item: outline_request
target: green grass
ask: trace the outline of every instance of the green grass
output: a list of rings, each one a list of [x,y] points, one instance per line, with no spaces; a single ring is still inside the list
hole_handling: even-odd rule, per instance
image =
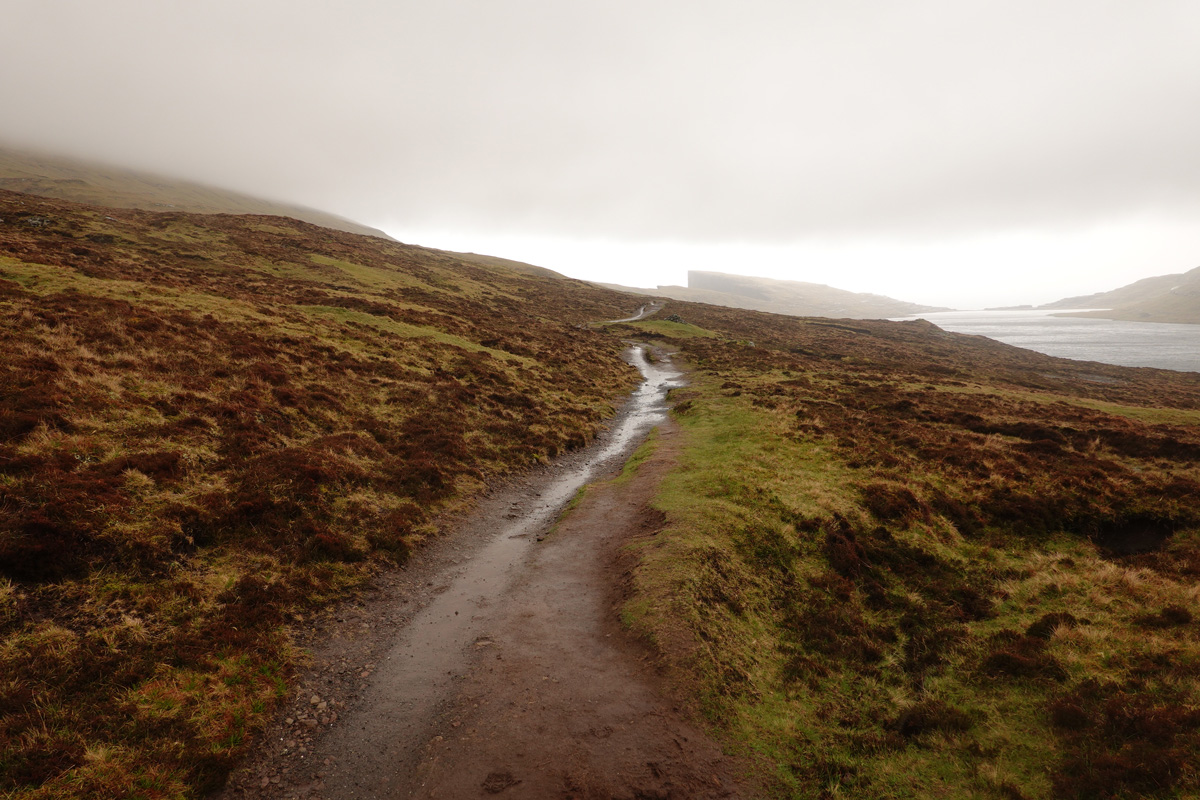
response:
[[[645,320],[625,324],[637,329],[656,333],[670,338],[685,339],[697,337],[712,338],[719,335],[693,324],[668,321],[664,320]]]
[[[23,798],[198,796],[219,783],[289,686],[296,661],[282,621],[343,596],[372,572],[412,557],[444,511],[466,508],[487,482],[588,443],[637,376],[618,356],[631,329],[671,340],[695,373],[676,410],[686,447],[657,499],[667,530],[640,543],[635,591],[621,617],[657,646],[686,696],[733,749],[751,756],[783,797],[1180,797],[1198,792],[1200,647],[1195,629],[1200,569],[1200,378],[1077,364],[909,323],[806,321],[700,305],[673,304],[687,324],[655,320],[597,332],[584,323],[628,315],[630,298],[541,272],[278,221],[95,209],[0,192],[0,706],[0,791]],[[1145,534],[1153,546],[1138,554],[1111,550]],[[650,455],[653,441],[630,458],[625,479]]]
[[[910,375],[936,365],[915,354],[903,362],[885,348],[903,349],[903,340],[854,356],[855,367],[831,370],[821,352],[803,340],[780,347],[759,332],[755,348],[683,342],[683,357],[700,366],[677,416],[685,443],[678,465],[662,482],[653,505],[667,516],[667,529],[639,545],[634,594],[621,613],[626,624],[658,648],[677,683],[728,746],[756,763],[773,796],[866,798],[1181,797],[1197,790],[1197,775],[1184,765],[1200,753],[1200,641],[1190,620],[1200,618],[1200,521],[1185,498],[1200,488],[1192,447],[1199,439],[1187,377],[1171,400],[1192,404],[1181,410],[1153,405],[1165,386],[1112,389],[1126,401],[1016,390],[1006,362],[990,357],[962,373],[971,401],[963,404],[961,386]],[[1097,547],[1086,532],[1155,514],[1176,530],[1164,549],[1137,556],[1116,556]],[[844,339],[833,346],[840,365],[850,354]],[[1178,427],[1165,439],[1156,426],[1168,420]],[[733,322],[728,339],[749,339]],[[798,369],[797,350],[816,362]],[[1139,729],[1157,743],[1138,745]]]
[[[575,325],[627,313],[620,295],[547,275],[487,267],[423,249],[331,232],[315,232],[293,222],[96,209],[0,192],[0,530],[0,795],[24,798],[197,796],[219,784],[289,688],[301,654],[292,651],[282,624],[294,614],[340,599],[374,572],[409,558],[437,528],[438,514],[467,508],[489,481],[590,442],[637,376],[619,357],[623,344]],[[52,221],[48,226],[22,224],[31,213]]]
[[[660,433],[657,427],[650,431],[645,441],[641,444],[624,464],[620,473],[613,481],[618,485],[622,485],[631,481],[636,475],[641,466],[653,455],[660,445]]]
[[[397,269],[382,267],[372,267],[341,259],[333,258],[320,254],[311,254],[310,258],[313,263],[327,267],[333,267],[361,285],[375,289],[390,289],[398,286],[421,287],[429,288],[427,284],[414,279]]]
[[[452,335],[433,327],[413,325],[366,313],[343,308],[323,306],[297,306],[296,309],[305,314],[319,316],[342,323],[351,323],[367,326],[405,338],[430,340],[472,352],[487,353],[497,358],[529,366],[536,364],[535,360],[486,347],[459,336]]]
[[[1152,424],[1196,426],[1200,423],[1200,410],[1187,408],[1174,408],[1157,405],[1147,406],[1128,405],[1087,398],[1083,398],[1042,392],[999,390],[995,387],[977,386],[973,387],[939,386],[938,390],[958,394],[998,395],[1040,404],[1064,403]],[[1162,398],[1156,402],[1169,402],[1169,398]]]

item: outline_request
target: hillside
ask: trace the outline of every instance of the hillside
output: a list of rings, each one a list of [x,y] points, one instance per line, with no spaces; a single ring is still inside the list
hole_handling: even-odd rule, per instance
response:
[[[660,522],[634,546],[638,561],[623,616],[657,653],[680,695],[720,733],[730,751],[754,759],[771,787],[760,796],[866,798],[1167,798],[1200,796],[1200,595],[1200,508],[1200,375],[1056,359],[984,339],[942,332],[931,324],[792,319],[705,306],[668,304],[681,321],[652,320],[613,327],[614,332],[674,347],[695,367],[690,386],[674,395],[685,447],[653,502]]]
[[[381,231],[325,212],[253,197],[172,177],[167,177],[55,155],[29,152],[0,145],[0,188],[40,196],[118,208],[138,208],[146,210],[173,210],[195,213],[259,214],[294,218],[324,227],[365,235],[389,238]]]
[[[688,287],[660,286],[652,290],[609,285],[610,288],[658,297],[796,316],[812,316],[838,318],[881,319],[950,309],[920,305],[873,294],[850,292],[819,284],[735,275],[716,272],[689,270]]]
[[[630,338],[658,343],[690,365],[690,386],[673,392],[680,450],[628,555],[621,619],[646,641],[681,699],[781,797],[1183,797],[1200,793],[1200,596],[1200,375],[1056,359],[926,324],[798,318],[673,300],[651,320],[592,327],[585,323],[627,317],[636,307],[627,296],[498,257],[452,254],[279,218],[100,208],[0,191],[0,791],[24,798],[197,797],[220,785],[271,713],[293,693],[300,653],[288,632],[374,574],[422,557],[422,544],[445,534],[447,514],[470,506],[490,484],[590,441],[637,379],[619,355]]]
[[[132,796],[175,797],[218,785],[267,712],[286,694],[297,658],[282,624],[337,596],[381,566],[403,562],[424,539],[438,535],[440,514],[462,507],[488,483],[590,441],[636,379],[617,340],[579,325],[630,313],[629,297],[537,270],[518,270],[279,217],[185,214],[94,207],[0,191],[0,793],[34,797]]]
[[[1044,309],[1104,309],[1071,315],[1133,321],[1200,324],[1200,267],[1184,273],[1165,275],[1144,279],[1111,291],[1091,295],[1068,298],[1038,307]]]

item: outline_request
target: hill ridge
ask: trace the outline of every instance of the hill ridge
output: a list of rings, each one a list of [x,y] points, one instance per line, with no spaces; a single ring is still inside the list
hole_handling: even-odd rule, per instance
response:
[[[117,208],[137,208],[153,211],[181,211],[195,213],[259,214],[293,218],[328,228],[386,239],[392,238],[382,231],[325,211],[263,198],[186,179],[172,177],[84,159],[12,147],[0,143],[0,188],[31,195]]]
[[[1037,307],[1048,310],[1093,309],[1069,315],[1120,320],[1171,323],[1200,324],[1200,266],[1189,271],[1145,278],[1110,291],[1066,298]]]

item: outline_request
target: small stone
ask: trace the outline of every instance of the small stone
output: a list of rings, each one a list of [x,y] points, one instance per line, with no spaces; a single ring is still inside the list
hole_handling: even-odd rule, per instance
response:
[[[295,724],[295,719],[291,717],[289,717],[285,719],[285,724],[289,726]]]
[[[510,772],[505,771],[503,772],[493,772],[488,774],[481,787],[490,794],[498,794],[513,786],[520,784],[520,780],[515,778]]]
[[[316,705],[321,702],[321,698],[317,695],[313,695],[310,699],[310,705]]]

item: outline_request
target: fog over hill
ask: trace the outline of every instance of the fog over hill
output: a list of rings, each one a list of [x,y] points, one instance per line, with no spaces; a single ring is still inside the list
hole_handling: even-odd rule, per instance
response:
[[[674,299],[798,316],[869,319],[888,318],[951,309],[918,304],[871,293],[856,293],[821,284],[736,275],[710,271],[689,270],[687,286],[659,286],[655,289],[609,286],[632,292]]]
[[[182,179],[46,153],[36,153],[0,145],[0,188],[39,196],[111,207],[163,211],[169,210],[197,213],[261,214],[288,217],[342,231],[390,239],[383,231],[323,211],[255,197]]]

